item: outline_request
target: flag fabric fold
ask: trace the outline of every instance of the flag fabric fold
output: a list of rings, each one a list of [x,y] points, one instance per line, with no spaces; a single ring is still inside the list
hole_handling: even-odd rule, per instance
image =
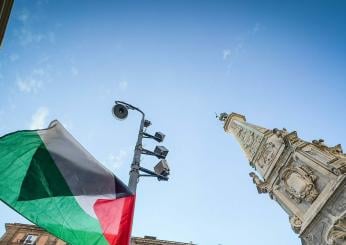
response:
[[[91,245],[129,245],[135,202],[135,197],[126,186],[111,172],[104,167],[74,139],[58,121],[53,121],[48,129],[29,131],[19,131],[0,137],[0,200],[35,224],[45,229],[52,234],[72,245],[86,244]]]

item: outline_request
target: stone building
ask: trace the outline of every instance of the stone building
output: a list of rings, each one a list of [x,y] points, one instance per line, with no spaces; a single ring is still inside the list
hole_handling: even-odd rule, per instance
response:
[[[340,144],[329,148],[322,139],[309,142],[300,139],[295,131],[289,132],[285,129],[275,129],[271,130],[248,123],[243,115],[222,113],[219,118],[224,124],[224,130],[234,136],[241,146],[251,166],[257,173],[249,173],[259,193],[266,193],[281,206],[288,215],[293,231],[299,234],[303,245],[346,245],[346,156],[343,152]]]
[[[6,230],[5,234],[1,237],[0,241],[0,245],[16,245],[20,244],[27,245],[66,245],[66,243],[50,234],[44,230],[34,225],[20,224],[6,224]],[[145,236],[144,238],[136,237],[131,238],[131,245],[195,245],[191,243],[193,242],[188,243],[176,242],[171,241],[159,240],[155,237],[149,236]]]

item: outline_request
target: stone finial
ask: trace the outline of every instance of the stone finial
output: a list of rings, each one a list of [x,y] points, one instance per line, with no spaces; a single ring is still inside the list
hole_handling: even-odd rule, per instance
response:
[[[216,118],[223,122],[225,122],[228,116],[228,114],[224,112],[220,114],[218,114],[220,115],[216,114]]]

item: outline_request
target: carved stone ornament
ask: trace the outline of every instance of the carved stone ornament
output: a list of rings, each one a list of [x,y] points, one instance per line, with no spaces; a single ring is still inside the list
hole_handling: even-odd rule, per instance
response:
[[[323,163],[329,164],[329,163],[335,159],[335,157],[327,151],[323,150],[322,150],[314,145],[308,145],[303,148],[303,152],[310,156],[312,158]]]
[[[281,179],[283,182],[283,186],[291,199],[293,199],[299,203],[303,200],[307,201],[307,202],[311,203],[318,197],[319,193],[316,188],[314,183],[317,178],[308,167],[300,166],[302,167],[291,167],[287,168],[283,171],[281,175]]]
[[[255,182],[258,192],[259,193],[267,193],[269,189],[267,183],[261,180],[255,173],[252,172],[248,175],[250,175],[251,178],[252,176],[253,182],[254,184]]]
[[[230,125],[235,135],[238,139],[244,150],[246,152],[250,159],[248,160],[251,160],[254,156],[264,136],[260,134],[245,126],[233,121]]]
[[[299,233],[300,230],[303,222],[296,216],[294,215],[295,216],[291,216],[289,220],[292,228],[293,229],[295,233]]]
[[[274,128],[272,131],[274,134],[281,138],[282,138],[288,134],[287,130],[288,129],[284,128],[281,130],[277,128]]]
[[[264,149],[262,154],[258,162],[258,166],[263,169],[265,167],[270,164],[270,163],[274,158],[277,151],[275,144],[273,142],[269,142],[264,145]]]
[[[345,157],[345,153],[344,155],[343,150],[341,144],[338,144],[333,147],[329,147],[326,145],[325,144],[323,139],[318,139],[320,140],[313,140],[312,143],[314,145],[321,150],[340,157]]]
[[[336,221],[329,231],[327,237],[328,244],[333,245],[342,245],[346,244],[346,215],[344,215]]]

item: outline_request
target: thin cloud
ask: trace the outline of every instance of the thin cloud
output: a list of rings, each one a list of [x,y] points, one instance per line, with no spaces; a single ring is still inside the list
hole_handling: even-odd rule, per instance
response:
[[[116,154],[112,154],[114,153],[109,154],[108,158],[106,161],[107,166],[111,168],[112,169],[117,169],[123,165],[123,164],[129,160],[129,155],[128,151],[122,150],[121,150]]]
[[[123,80],[119,82],[118,85],[121,90],[124,91],[128,88],[128,82],[125,80]]]
[[[256,34],[262,30],[262,25],[259,23],[255,23],[255,25],[247,31],[241,35],[236,38],[233,43],[233,44],[226,48],[222,50],[222,56],[227,68],[227,72],[229,72],[232,67],[241,54],[245,51],[246,43],[247,45],[248,41],[255,37]]]
[[[231,55],[231,50],[229,49],[224,49],[223,52],[223,60],[227,60]]]
[[[19,59],[19,55],[17,54],[11,54],[9,57],[10,61],[13,62],[17,61]]]
[[[31,122],[29,128],[33,130],[36,129],[41,129],[46,127],[47,125],[47,118],[49,114],[49,109],[46,107],[40,107],[32,116]]]
[[[20,29],[15,31],[15,35],[16,35],[19,41],[20,45],[25,46],[26,46],[33,43],[39,43],[48,37],[41,33],[35,33],[28,28],[24,27]]]
[[[22,79],[24,78],[18,78],[17,81],[17,85],[20,91],[24,93],[37,93],[42,86],[42,81],[32,78]]]
[[[18,13],[17,18],[20,22],[25,23],[28,21],[30,14],[28,10],[27,9],[23,9]]]
[[[16,83],[18,88],[20,92],[27,93],[36,93],[42,88],[44,83],[43,81],[45,81],[49,80],[49,75],[48,75],[46,70],[42,68],[37,68],[39,69],[34,69],[29,75],[25,76],[17,76],[17,80]]]
[[[16,18],[20,24],[18,28],[14,30],[14,33],[20,45],[25,47],[31,44],[40,43],[44,41],[47,42],[54,44],[55,42],[55,33],[52,31],[43,32],[39,32],[34,28],[32,28],[38,26],[35,24],[38,20],[34,18],[33,19],[31,14],[28,10],[24,9],[17,14]]]

